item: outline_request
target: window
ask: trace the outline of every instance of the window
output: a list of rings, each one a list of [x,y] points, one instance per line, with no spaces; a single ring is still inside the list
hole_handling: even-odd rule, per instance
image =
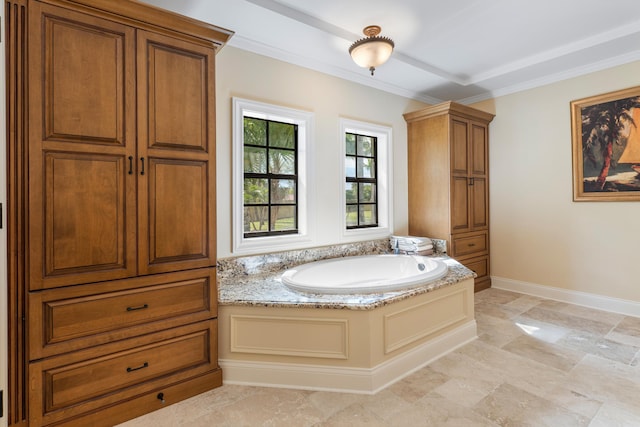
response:
[[[233,253],[250,253],[291,249],[299,247],[311,240],[311,199],[308,194],[310,176],[311,142],[313,117],[311,113],[233,97]]]
[[[342,193],[341,216],[343,220],[342,232],[344,241],[352,241],[387,237],[392,231],[392,209],[393,203],[392,180],[392,152],[391,148],[392,134],[391,128],[373,124],[346,119],[340,119],[340,133],[342,144],[340,159],[344,172]]]
[[[297,133],[298,128],[296,124],[285,123],[244,116],[244,177],[243,190],[244,210],[243,221],[245,238],[273,235],[297,233]]]
[[[345,164],[345,172],[346,178],[345,189],[346,211],[346,225],[348,229],[378,226],[377,189],[377,137],[347,132],[345,136],[346,151]]]

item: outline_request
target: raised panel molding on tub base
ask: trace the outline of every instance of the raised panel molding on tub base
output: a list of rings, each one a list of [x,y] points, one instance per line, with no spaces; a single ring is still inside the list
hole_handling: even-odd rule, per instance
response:
[[[477,338],[473,298],[473,279],[467,279],[459,283],[371,310],[365,310],[239,306],[225,305],[219,307],[220,337],[220,366],[224,371],[224,383],[373,394],[459,347]],[[270,326],[253,328],[259,324]]]

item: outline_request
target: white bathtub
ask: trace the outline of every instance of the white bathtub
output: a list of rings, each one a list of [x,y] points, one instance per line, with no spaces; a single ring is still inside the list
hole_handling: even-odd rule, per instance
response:
[[[443,261],[427,257],[410,255],[371,255],[363,256],[339,258],[307,263],[285,271],[281,277],[283,283],[292,290],[314,293],[346,294],[369,293],[377,293],[417,287],[444,277],[448,272],[448,267]]]

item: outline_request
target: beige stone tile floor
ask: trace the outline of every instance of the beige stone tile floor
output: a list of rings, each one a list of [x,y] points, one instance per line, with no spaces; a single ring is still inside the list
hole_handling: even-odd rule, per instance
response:
[[[120,427],[291,426],[537,426],[590,426],[595,427],[640,426],[640,319],[496,289],[489,289],[475,294],[478,339],[426,366],[374,395],[227,385],[125,423]]]

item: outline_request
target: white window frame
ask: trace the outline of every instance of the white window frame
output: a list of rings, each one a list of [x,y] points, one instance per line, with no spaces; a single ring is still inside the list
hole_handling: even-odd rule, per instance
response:
[[[392,139],[392,128],[390,127],[343,118],[341,118],[339,126],[340,130],[340,162],[342,170],[340,216],[341,220],[342,240],[347,242],[388,237],[392,233],[393,215],[393,162]],[[378,227],[347,229],[346,218],[346,174],[344,165],[346,154],[346,133],[353,133],[377,138],[377,179]]]
[[[312,171],[313,147],[312,139],[314,134],[313,128],[314,120],[313,113],[240,98],[233,97],[232,156],[233,160],[232,185],[233,214],[232,221],[232,249],[234,254],[245,254],[270,252],[300,248],[313,241],[313,200],[311,193],[313,175]],[[286,235],[254,237],[248,238],[244,237],[243,211],[244,203],[243,197],[244,163],[244,117],[250,117],[298,125],[298,144],[297,148],[298,164],[298,194],[297,205],[298,233]]]

